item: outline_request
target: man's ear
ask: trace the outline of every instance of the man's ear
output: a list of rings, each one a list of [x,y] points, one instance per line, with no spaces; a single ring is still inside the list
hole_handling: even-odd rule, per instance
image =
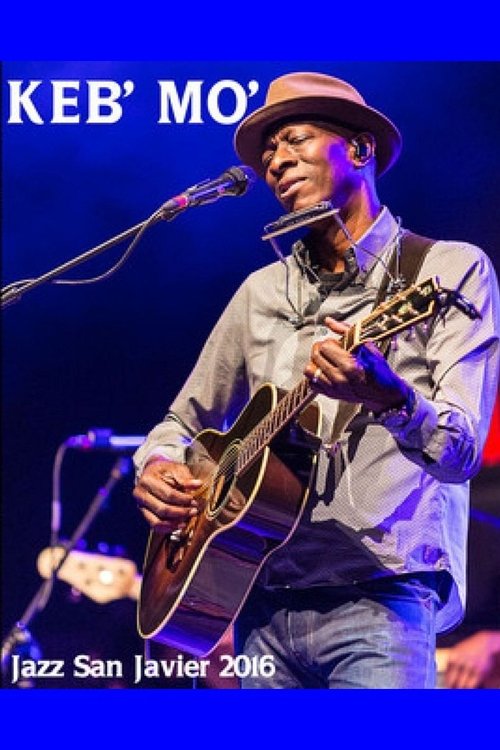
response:
[[[351,156],[352,159],[355,164],[360,167],[364,167],[375,155],[375,151],[376,145],[374,137],[369,133],[360,133],[350,140],[350,146],[352,147]]]

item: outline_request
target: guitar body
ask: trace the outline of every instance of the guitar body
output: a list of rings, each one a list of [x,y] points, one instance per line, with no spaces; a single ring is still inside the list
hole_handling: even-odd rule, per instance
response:
[[[236,460],[241,442],[278,403],[281,394],[275,386],[267,384],[259,389],[227,433],[207,429],[198,434],[188,451],[187,462],[194,476],[203,481],[201,498],[204,509],[189,522],[183,533],[167,534],[151,531],[146,551],[138,613],[138,628],[142,636],[162,642],[198,656],[205,655],[214,649],[242,606],[263,563],[272,552],[288,540],[299,520],[307,498],[312,468],[314,464],[317,444],[306,436],[319,434],[320,411],[317,404],[310,403],[301,414],[299,420],[261,451],[253,462],[241,472],[236,473]]]
[[[173,534],[149,533],[138,613],[138,630],[144,638],[152,638],[196,655],[204,655],[213,650],[238,613],[263,563],[270,554],[290,538],[302,514],[308,494],[311,474],[319,444],[320,409],[313,401],[316,394],[305,377],[290,391],[281,394],[271,383],[261,386],[227,434],[212,430],[201,431],[190,446],[187,461],[194,476],[202,480],[202,489],[196,494],[202,506],[200,513],[189,521],[186,529]],[[348,352],[367,342],[381,342],[453,305],[473,319],[481,316],[472,304],[456,291],[441,288],[434,277],[394,295],[349,329],[339,343]]]

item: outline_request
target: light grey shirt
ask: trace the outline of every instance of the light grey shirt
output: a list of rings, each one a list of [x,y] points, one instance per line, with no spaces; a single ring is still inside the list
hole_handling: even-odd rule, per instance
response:
[[[466,539],[469,508],[469,479],[478,470],[497,388],[499,360],[500,307],[498,285],[492,264],[480,248],[463,242],[438,241],[429,249],[416,281],[436,276],[443,287],[460,290],[478,309],[483,319],[472,321],[454,306],[442,317],[399,334],[387,357],[392,367],[415,388],[417,399],[413,415],[405,427],[391,432],[363,409],[346,431],[334,456],[324,448],[319,451],[314,487],[300,523],[289,542],[269,557],[258,580],[265,586],[303,586],[349,584],[386,575],[428,571],[449,571],[452,581],[450,595],[438,613],[438,630],[448,630],[462,618],[465,604]],[[205,428],[225,429],[259,387],[268,381],[288,390],[301,379],[314,341],[329,335],[323,320],[328,315],[350,324],[366,316],[371,310],[398,237],[398,223],[385,207],[367,233],[357,242],[354,253],[359,272],[342,291],[329,291],[304,267],[303,246],[299,242],[285,264],[279,261],[254,272],[240,286],[212,331],[192,371],[162,423],[154,427],[134,457],[138,474],[152,454],[183,462],[185,447],[196,433]],[[319,395],[323,414],[322,438],[327,446],[338,402]]]

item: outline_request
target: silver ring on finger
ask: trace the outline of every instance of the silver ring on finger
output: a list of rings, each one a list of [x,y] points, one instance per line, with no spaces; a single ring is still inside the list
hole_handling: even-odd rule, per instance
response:
[[[312,377],[312,383],[315,384],[317,383],[323,373],[321,368],[319,367],[317,367]]]

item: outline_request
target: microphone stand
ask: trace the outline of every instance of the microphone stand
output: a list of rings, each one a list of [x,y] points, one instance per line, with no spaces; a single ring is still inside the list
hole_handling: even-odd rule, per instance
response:
[[[147,228],[161,220],[170,220],[174,218],[188,206],[180,204],[172,207],[170,200],[167,208],[165,203],[147,219],[63,264],[34,279],[24,282],[13,282],[1,290],[1,307],[18,302],[25,293],[47,282],[51,282],[64,273],[135,235],[137,240]]]
[[[118,265],[124,261],[131,249],[147,228],[160,220],[171,220],[189,207],[203,205],[213,202],[225,195],[242,195],[256,181],[256,176],[251,168],[243,165],[226,170],[221,177],[216,180],[206,180],[189,188],[184,192],[166,201],[146,220],[75,258],[35,279],[11,283],[1,290],[1,307],[18,301],[24,293],[49,281],[54,281],[56,277],[119,243],[135,234],[135,238]],[[75,281],[63,281],[55,283],[86,283]]]
[[[53,585],[59,571],[71,552],[86,532],[109,497],[116,484],[129,473],[131,466],[130,459],[121,457],[114,463],[106,484],[98,490],[88,509],[72,535],[69,541],[64,544],[64,555],[53,569],[51,577],[44,581],[21,617],[16,623],[2,643],[1,658],[1,668],[2,674],[6,673],[8,660],[17,645],[30,643],[32,638],[29,632],[28,627],[37,613],[43,611],[49,599]]]

